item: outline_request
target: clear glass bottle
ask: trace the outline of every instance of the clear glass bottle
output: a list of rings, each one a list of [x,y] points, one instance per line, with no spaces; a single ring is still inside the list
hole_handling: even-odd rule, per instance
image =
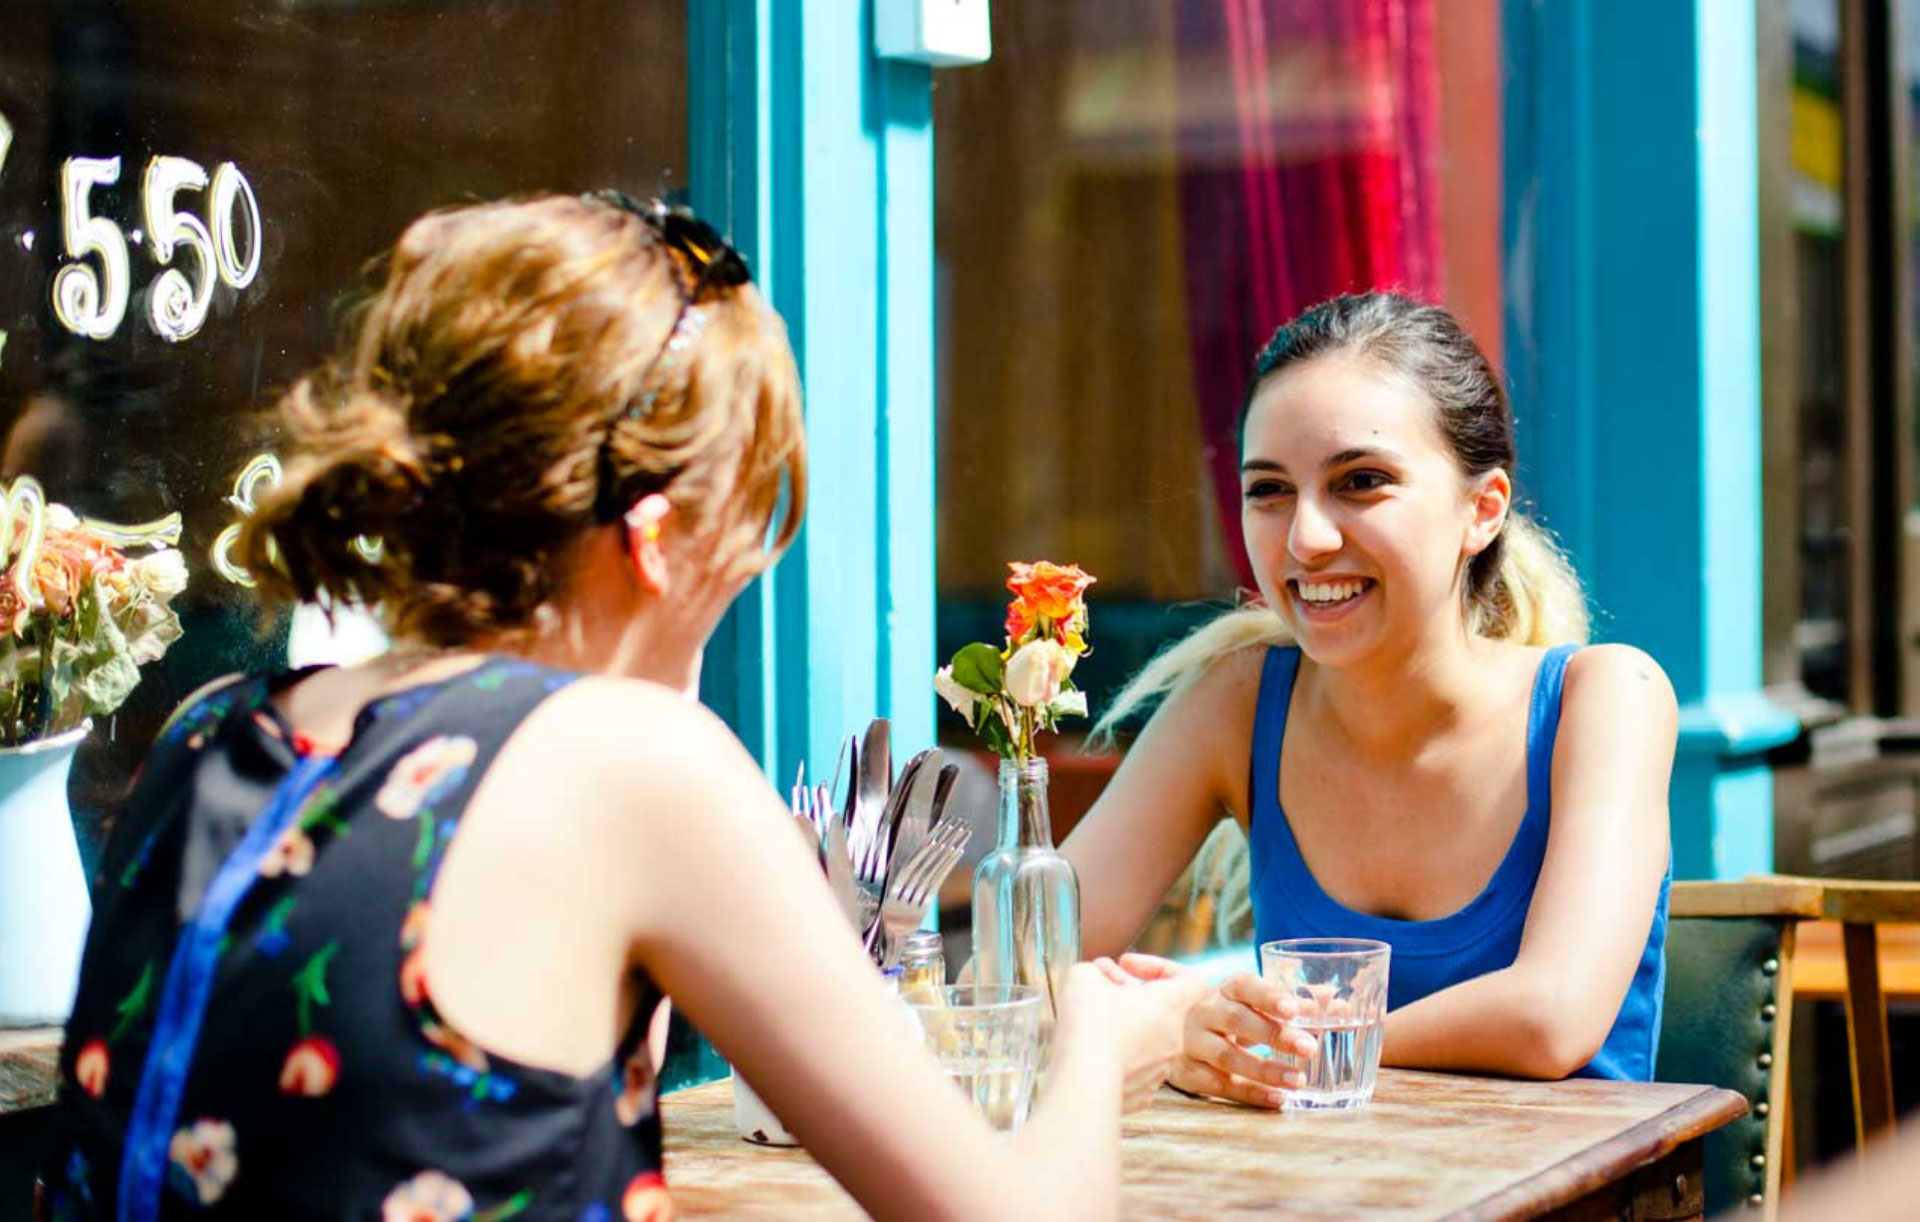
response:
[[[1068,968],[1080,958],[1079,888],[1074,869],[1053,845],[1047,792],[1048,766],[1044,759],[1035,758],[1022,762],[1002,759],[999,769],[1000,813],[998,846],[976,869],[973,891],[974,982],[981,984],[1021,984],[1038,988],[1046,999],[1042,1027],[1050,1031]]]

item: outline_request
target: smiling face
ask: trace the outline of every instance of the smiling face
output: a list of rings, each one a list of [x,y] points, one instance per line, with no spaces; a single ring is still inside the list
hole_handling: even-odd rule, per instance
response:
[[[1431,400],[1404,381],[1363,360],[1329,355],[1285,370],[1267,379],[1251,401],[1243,434],[1241,475],[1244,535],[1261,593],[1291,627],[1304,651],[1319,664],[1339,668],[1380,654],[1402,657],[1435,631],[1459,630],[1463,623],[1466,562],[1496,538],[1511,494],[1507,475],[1498,469],[1473,478],[1465,475],[1442,432]]]

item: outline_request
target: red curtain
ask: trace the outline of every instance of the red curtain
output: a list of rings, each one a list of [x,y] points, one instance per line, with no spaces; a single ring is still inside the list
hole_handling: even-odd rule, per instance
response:
[[[1247,585],[1253,584],[1239,530],[1239,491],[1233,429],[1255,353],[1279,325],[1310,304],[1342,292],[1389,287],[1438,302],[1444,290],[1437,174],[1439,89],[1431,0],[1199,0],[1179,5],[1180,181],[1189,339],[1208,465],[1229,543]]]

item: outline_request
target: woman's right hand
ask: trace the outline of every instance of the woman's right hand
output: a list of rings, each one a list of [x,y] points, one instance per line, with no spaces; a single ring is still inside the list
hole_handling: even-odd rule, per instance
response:
[[[1182,1048],[1167,1080],[1183,1091],[1277,1110],[1283,1103],[1281,1088],[1298,1088],[1305,1080],[1300,1065],[1317,1050],[1312,1036],[1288,1024],[1298,1011],[1293,1001],[1274,983],[1246,972],[1231,977],[1217,989],[1204,986],[1186,1013],[1182,1029]],[[1115,961],[1100,960],[1101,969],[1111,979],[1156,984],[1176,980],[1201,981],[1199,974],[1175,962],[1150,955],[1129,952]],[[1262,1058],[1248,1049],[1265,1044],[1276,1055]]]
[[[1072,1023],[1101,1023],[1116,1044],[1123,1071],[1122,1111],[1129,1114],[1146,1108],[1182,1058],[1187,1015],[1209,992],[1203,980],[1189,973],[1148,983],[1137,979],[1118,980],[1103,967],[1081,962],[1068,972],[1064,1013]]]

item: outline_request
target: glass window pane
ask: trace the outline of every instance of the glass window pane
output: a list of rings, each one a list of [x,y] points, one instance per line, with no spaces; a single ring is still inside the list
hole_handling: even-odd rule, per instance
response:
[[[80,5],[14,0],[0,12],[0,107],[12,136],[0,177],[0,399],[6,425],[4,475],[34,474],[53,498],[97,517],[130,523],[181,512],[192,583],[178,602],[187,636],[154,666],[119,715],[97,729],[76,765],[75,808],[83,820],[109,808],[167,709],[196,685],[227,671],[278,662],[285,629],[262,636],[244,592],[214,572],[208,548],[236,514],[228,500],[241,465],[276,442],[260,416],[284,387],[328,353],[365,267],[414,215],[431,208],[513,193],[617,186],[642,194],[685,183],[687,148],[686,0],[492,0],[485,4],[424,0],[199,0]],[[202,226],[231,274],[213,284],[203,319],[166,336],[149,318],[162,235],[155,222],[175,233]],[[128,259],[98,298],[69,297],[62,319],[52,288],[58,269],[124,239]],[[159,191],[152,168],[157,157],[188,159],[217,182]],[[197,183],[192,170],[168,161],[175,181]],[[175,265],[197,279],[195,260],[175,255]],[[245,219],[249,199],[258,201],[259,229]],[[117,177],[96,163],[119,158]]]
[[[1167,637],[1202,612],[1191,604],[1251,587],[1240,542],[1234,426],[1254,354],[1276,326],[1309,304],[1343,291],[1392,286],[1451,304],[1495,356],[1500,351],[1500,5],[1493,0],[999,0],[992,62],[936,76],[940,639],[944,654],[969,639],[993,640],[1004,608],[1004,560],[1044,557],[1079,563],[1094,575],[1094,650],[1080,674],[1096,706]]]
[[[1090,595],[1093,648],[1073,674],[1097,717],[1124,681],[1160,647],[1253,585],[1240,540],[1235,424],[1255,354],[1278,326],[1310,304],[1342,292],[1392,286],[1451,306],[1497,361],[1501,345],[1501,3],[1490,0],[996,0],[993,61],[936,76],[938,636],[943,659],[966,642],[1001,640],[1007,560],[1075,561],[1099,578]],[[1235,926],[1234,903],[1219,915],[1182,880],[1142,942],[1165,953],[1192,953]],[[1117,756],[1056,753],[1050,803],[1056,837],[1064,837],[1100,793]],[[978,843],[991,841],[991,771],[961,784],[961,804],[980,807]],[[963,882],[943,895],[944,926],[957,933],[968,896]],[[942,735],[951,747],[973,746],[964,725],[942,714]],[[1231,835],[1201,857],[1231,862]]]
[[[1843,142],[1839,0],[1795,0],[1792,10],[1793,50],[1791,213],[1794,231],[1797,344],[1794,358],[1799,474],[1800,615],[1794,630],[1804,686],[1816,695],[1844,703],[1849,700],[1849,600],[1847,427],[1844,376],[1843,325],[1846,312],[1843,281]]]

